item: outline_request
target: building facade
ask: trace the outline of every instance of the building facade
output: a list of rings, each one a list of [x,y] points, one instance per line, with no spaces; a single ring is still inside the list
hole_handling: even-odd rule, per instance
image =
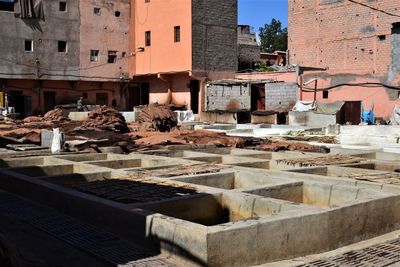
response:
[[[129,25],[130,21],[129,0],[121,1],[80,1],[76,0],[54,1],[29,1],[21,0],[14,3],[7,1],[0,1],[0,23],[7,27],[0,27],[1,45],[0,84],[3,93],[7,93],[8,105],[15,107],[16,112],[24,116],[44,112],[53,109],[55,105],[71,103],[82,95],[86,96],[89,103],[110,105],[120,90],[121,78],[128,73],[128,60],[122,58],[129,48]],[[112,61],[108,60],[108,51],[116,51],[116,58]],[[91,50],[98,51],[97,58],[92,57]],[[119,10],[123,11],[117,16]]]
[[[253,31],[249,25],[238,25],[238,51],[239,71],[244,70],[253,69],[255,63],[260,63],[260,54],[261,50],[259,45],[257,41],[256,33]]]
[[[158,0],[144,1],[134,0],[131,7],[130,44],[130,50],[134,56],[129,58],[129,73],[133,79],[128,88],[129,92],[127,100],[129,108],[138,104],[144,104],[148,101],[169,104],[183,105],[197,113],[204,110],[204,98],[205,82],[210,79],[215,79],[222,76],[232,75],[237,69],[237,49],[236,45],[237,35],[237,0],[218,1],[210,0],[190,0],[186,1],[176,0]]]
[[[90,104],[113,105],[122,110],[132,110],[133,106],[155,102],[183,105],[197,112],[202,110],[205,81],[230,74],[237,70],[237,0],[220,1],[208,0],[192,0],[188,1],[174,0],[95,0],[91,1],[77,0],[54,1],[50,0],[20,0],[16,1],[0,0],[0,24],[8,26],[0,27],[0,49],[1,53],[0,76],[0,91],[8,95],[8,106],[13,106],[23,117],[35,113],[43,113],[51,109],[56,105],[72,103],[83,94]]]
[[[327,90],[320,90],[317,94],[317,100],[324,102],[332,102],[336,100],[361,101],[364,109],[374,110],[377,117],[386,118],[392,113],[395,104],[400,104],[398,88],[400,84],[400,60],[399,56],[400,46],[400,5],[399,1],[385,0],[376,1],[364,0],[351,1],[339,0],[289,0],[289,63],[310,67],[327,68],[327,71],[317,72],[305,72],[303,76],[304,83],[317,78],[318,88]],[[312,100],[314,92],[302,92],[302,100]]]

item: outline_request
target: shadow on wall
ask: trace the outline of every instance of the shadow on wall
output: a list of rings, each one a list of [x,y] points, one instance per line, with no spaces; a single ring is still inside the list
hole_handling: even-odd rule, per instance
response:
[[[38,31],[42,33],[43,33],[43,30],[38,19],[22,19],[22,20],[25,24],[26,25],[33,31]]]

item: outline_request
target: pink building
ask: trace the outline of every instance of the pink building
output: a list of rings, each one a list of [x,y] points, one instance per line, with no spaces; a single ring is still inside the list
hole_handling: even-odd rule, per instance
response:
[[[361,101],[364,109],[374,110],[377,117],[388,118],[392,112],[395,104],[399,104],[400,66],[399,56],[400,48],[400,2],[391,0],[371,1],[366,0],[352,1],[289,0],[289,63],[309,67],[328,68],[328,71],[316,72],[305,72],[302,76],[303,83],[316,79],[318,88],[328,90],[320,90],[317,94],[317,100],[323,102],[332,102],[337,100],[354,101]],[[315,97],[313,92],[303,92],[301,95],[303,100],[311,100]],[[314,89],[314,83],[310,83],[307,88]]]
[[[76,0],[55,1],[41,0],[41,16],[33,17],[35,6],[30,6],[30,1],[21,0],[16,2],[0,2],[0,24],[5,26],[0,27],[1,42],[0,87],[1,95],[8,94],[8,106],[14,106],[17,112],[24,116],[48,111],[56,105],[72,103],[82,95],[87,98],[88,103],[104,105],[115,105],[121,110],[132,110],[133,106],[154,102],[180,104],[192,109],[196,112],[202,110],[202,98],[205,81],[234,72],[237,68],[237,0],[220,1],[206,0],[107,0],[96,0],[92,1]],[[23,3],[33,10],[24,15],[24,9],[19,8]],[[0,105],[5,105],[4,101],[0,101]]]

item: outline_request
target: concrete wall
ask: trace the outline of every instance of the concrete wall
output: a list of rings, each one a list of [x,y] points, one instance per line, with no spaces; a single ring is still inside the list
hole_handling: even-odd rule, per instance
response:
[[[265,110],[279,111],[286,112],[292,109],[298,99],[298,87],[296,83],[266,83],[265,86]]]
[[[65,80],[77,80],[74,76],[79,74],[79,5],[78,0],[67,0],[68,7],[67,12],[63,12],[59,11],[59,1],[43,1],[44,9],[45,21],[41,21],[34,19],[23,19],[16,17],[18,13],[19,2],[15,4],[16,13],[0,11],[0,49],[1,53],[0,78],[25,79],[40,77],[44,79]],[[67,41],[67,53],[58,53],[58,40],[63,41]],[[25,52],[24,40],[33,40],[33,52]],[[38,66],[40,67],[40,71],[37,76]],[[36,64],[37,60],[41,65]]]
[[[104,0],[86,1],[82,0],[79,7],[80,13],[80,64],[82,80],[114,80],[119,81],[120,77],[128,78],[128,59],[130,55],[129,46],[130,4],[130,0]],[[117,58],[116,63],[107,64],[108,51],[117,51]],[[99,50],[98,62],[90,62],[90,50]],[[100,8],[100,14],[96,15],[93,8]],[[120,12],[118,17],[116,12]]]
[[[207,0],[192,0],[192,14],[193,18],[192,25],[192,66],[193,70],[208,71],[236,71],[238,66],[237,55],[237,27],[238,5],[237,0],[227,0],[223,1]]]
[[[329,125],[334,125],[338,123],[340,118],[339,114],[336,115],[320,114],[312,112],[302,112],[290,111],[289,114],[289,125],[294,126],[299,126],[320,127],[325,127]]]
[[[225,85],[219,85],[217,84],[213,85],[209,85],[206,89],[206,111],[221,110],[251,110],[251,102],[250,91],[251,87],[250,84],[245,84]]]

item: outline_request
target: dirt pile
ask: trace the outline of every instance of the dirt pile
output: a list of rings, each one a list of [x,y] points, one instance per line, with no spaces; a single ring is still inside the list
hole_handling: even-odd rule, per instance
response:
[[[84,128],[96,128],[101,130],[119,133],[126,133],[130,132],[124,117],[116,110],[107,106],[103,106],[90,112],[86,121],[84,121],[81,127]]]
[[[151,131],[168,132],[174,129],[177,125],[177,116],[169,107],[165,105],[155,104],[150,104],[142,110],[139,116],[139,123],[141,124],[140,131]]]

